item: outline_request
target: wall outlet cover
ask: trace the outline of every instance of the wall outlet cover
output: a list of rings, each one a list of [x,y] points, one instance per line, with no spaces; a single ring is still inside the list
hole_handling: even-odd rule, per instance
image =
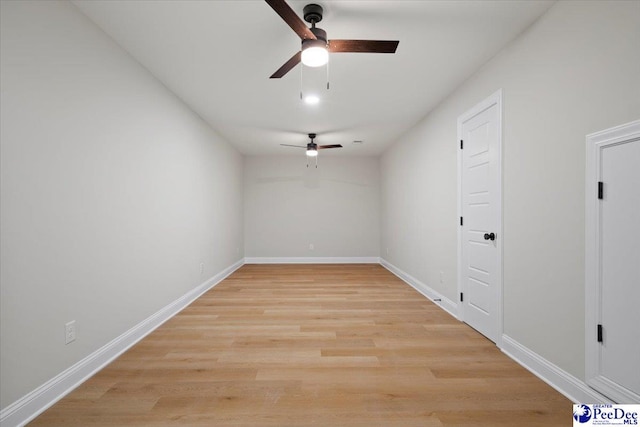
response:
[[[76,321],[74,320],[65,324],[65,345],[75,341],[76,337]]]

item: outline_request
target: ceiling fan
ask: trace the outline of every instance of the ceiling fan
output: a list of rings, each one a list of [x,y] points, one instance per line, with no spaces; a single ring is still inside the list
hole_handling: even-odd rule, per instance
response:
[[[312,24],[310,28],[304,23],[284,0],[265,0],[274,10],[293,30],[302,40],[301,50],[295,54],[276,71],[269,78],[281,78],[300,62],[308,66],[314,67],[321,66],[327,63],[329,53],[343,52],[358,53],[395,53],[400,41],[376,40],[328,40],[326,31],[316,27],[317,23],[321,21],[323,16],[323,8],[317,4],[307,4],[303,10],[304,20]]]
[[[324,145],[317,145],[314,141],[317,135],[314,133],[309,133],[308,136],[310,138],[310,142],[305,146],[300,145],[280,144],[282,146],[293,147],[298,148],[302,148],[306,149],[306,153],[307,157],[316,157],[316,168],[317,166],[317,160],[318,150],[324,149],[339,148],[344,147],[340,144]]]

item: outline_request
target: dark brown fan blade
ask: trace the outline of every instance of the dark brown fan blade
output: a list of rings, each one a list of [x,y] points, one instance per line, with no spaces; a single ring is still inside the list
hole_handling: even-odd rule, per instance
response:
[[[329,46],[329,51],[333,53],[340,52],[371,53],[395,53],[398,45],[399,41],[366,40],[365,40],[331,40],[328,42]]]
[[[282,146],[292,147],[301,148],[305,148],[306,150],[307,146],[292,145],[288,144],[279,144]]]
[[[311,31],[304,22],[291,8],[284,0],[265,0],[273,9],[298,35],[302,39],[311,39],[315,40],[316,36]]]
[[[269,78],[281,78],[298,64],[301,60],[301,52],[299,51],[283,65],[274,73]]]
[[[317,149],[323,149],[338,148],[342,148],[342,145],[338,144],[334,144],[332,145],[321,145],[317,146]]]

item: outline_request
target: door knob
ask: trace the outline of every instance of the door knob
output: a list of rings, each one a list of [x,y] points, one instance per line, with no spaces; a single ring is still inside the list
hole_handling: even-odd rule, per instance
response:
[[[484,239],[487,240],[495,240],[495,233],[491,232],[492,233],[485,233],[484,235]]]

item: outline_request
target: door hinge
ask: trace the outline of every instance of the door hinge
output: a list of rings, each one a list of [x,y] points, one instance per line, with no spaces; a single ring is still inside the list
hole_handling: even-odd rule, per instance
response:
[[[603,199],[603,183],[604,182],[600,181],[598,183],[598,199]]]
[[[597,342],[602,343],[603,341],[603,329],[602,324],[598,324],[597,327]]]
[[[461,291],[460,296],[460,301],[463,302],[464,301],[463,297],[463,293]]]
[[[460,149],[463,149],[463,140],[460,140]]]
[[[460,226],[463,226],[463,218],[461,215],[460,220]]]

